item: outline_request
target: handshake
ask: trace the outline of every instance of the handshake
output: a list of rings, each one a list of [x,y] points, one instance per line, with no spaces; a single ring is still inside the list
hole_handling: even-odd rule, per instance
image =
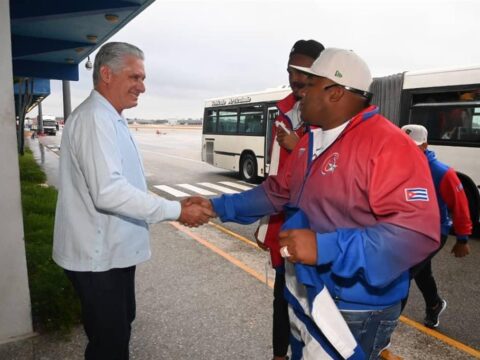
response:
[[[213,209],[211,202],[207,199],[199,196],[194,196],[181,200],[181,213],[178,221],[183,225],[191,227],[197,227],[206,223],[212,218],[217,216]]]

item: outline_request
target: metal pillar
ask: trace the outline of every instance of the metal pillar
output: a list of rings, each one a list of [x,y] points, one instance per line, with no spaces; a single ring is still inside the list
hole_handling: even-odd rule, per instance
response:
[[[42,104],[40,101],[37,106],[38,107],[38,111],[37,124],[38,134],[43,134],[43,119],[42,108]]]
[[[62,80],[63,98],[63,106],[64,124],[71,112],[71,100],[70,85],[70,81],[66,80]]]

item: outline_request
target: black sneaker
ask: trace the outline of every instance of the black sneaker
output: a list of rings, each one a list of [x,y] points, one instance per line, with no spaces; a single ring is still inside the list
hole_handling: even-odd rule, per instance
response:
[[[427,327],[431,328],[435,328],[439,326],[439,317],[444,310],[445,310],[447,306],[447,302],[443,299],[441,299],[441,302],[437,306],[433,308],[428,308],[427,306],[426,312],[426,316],[424,320],[424,325]]]

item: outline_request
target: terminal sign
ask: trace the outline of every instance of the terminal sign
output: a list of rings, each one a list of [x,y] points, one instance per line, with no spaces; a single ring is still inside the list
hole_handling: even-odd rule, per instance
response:
[[[239,96],[241,97],[236,97],[228,99],[228,101],[224,99],[220,100],[213,100],[212,102],[212,106],[232,105],[236,104],[247,103],[251,102],[251,97],[249,96]]]

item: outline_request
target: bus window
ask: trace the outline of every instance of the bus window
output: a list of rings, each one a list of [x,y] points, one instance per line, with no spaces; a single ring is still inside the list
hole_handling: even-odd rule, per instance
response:
[[[242,133],[254,135],[263,135],[264,122],[263,119],[263,105],[257,105],[255,106],[245,107],[240,109],[239,122],[239,133]]]
[[[209,110],[205,112],[204,121],[203,125],[204,129],[203,131],[208,134],[211,133],[215,133],[217,129],[216,130],[217,124],[217,111],[215,110]]]
[[[480,109],[479,107],[475,107],[477,108],[474,108],[474,112],[472,118],[472,129],[474,129],[478,131],[480,131]]]
[[[478,145],[480,141],[479,125],[480,119],[480,114],[478,111],[479,100],[475,98],[474,92],[465,92],[451,91],[447,92],[421,94],[413,95],[411,113],[409,122],[424,125],[427,129],[429,133],[429,140],[438,141],[446,144],[449,142],[462,143],[465,145],[474,144]]]
[[[223,109],[219,111],[218,123],[218,127],[217,132],[223,134],[237,134],[237,109]]]

